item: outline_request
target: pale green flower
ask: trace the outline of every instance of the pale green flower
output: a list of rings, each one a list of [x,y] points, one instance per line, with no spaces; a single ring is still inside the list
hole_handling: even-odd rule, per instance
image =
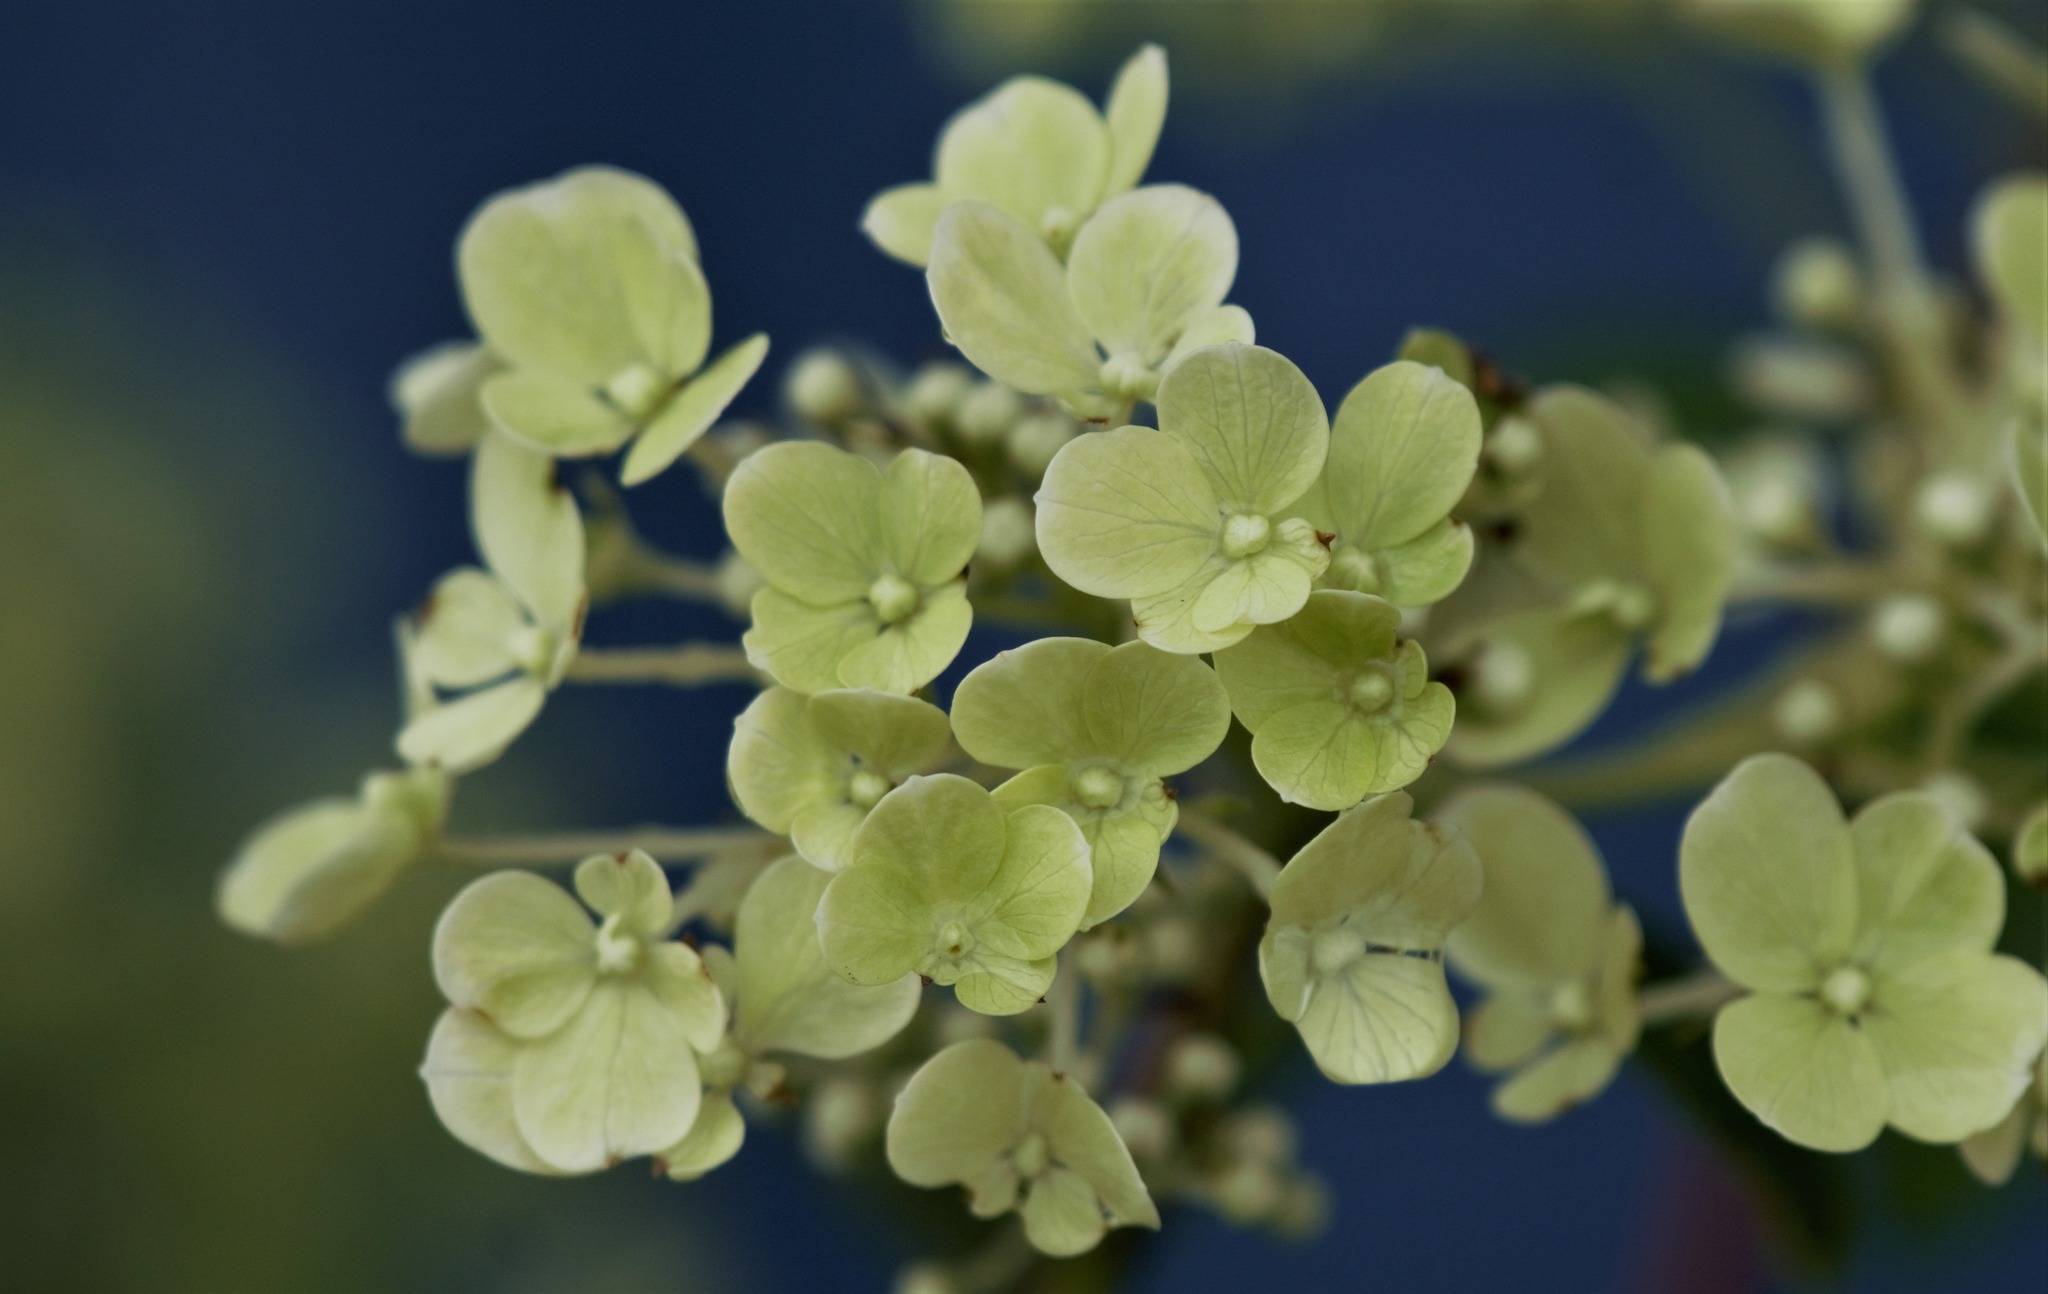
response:
[[[422,1072],[438,1113],[456,1137],[502,1163],[532,1171],[589,1172],[629,1157],[660,1153],[684,1140],[698,1119],[702,1093],[697,1053],[715,1050],[726,1026],[726,1004],[695,952],[667,937],[673,900],[662,869],[646,854],[587,858],[575,871],[576,890],[601,923],[557,885],[529,872],[498,872],[466,887],[443,914],[434,936],[434,976],[453,1006],[438,1025]]]
[[[1216,199],[1183,186],[1157,184],[1106,202],[1078,232],[1065,265],[1031,228],[995,206],[979,202],[955,202],[938,220],[926,279],[948,340],[983,372],[1019,391],[1058,397],[1079,418],[1111,422],[1124,420],[1134,402],[1153,400],[1163,377],[1195,349],[1227,342],[1250,343],[1255,333],[1248,313],[1223,303],[1236,274],[1238,246],[1234,224]]]
[[[657,1155],[662,1170],[675,1181],[698,1178],[739,1152],[746,1130],[732,1093],[743,1084],[757,1091],[780,1086],[781,1068],[762,1057],[779,1052],[837,1060],[874,1049],[900,1032],[917,1009],[922,987],[914,974],[874,987],[854,986],[834,974],[824,960],[814,917],[831,875],[792,855],[769,866],[749,888],[738,909],[733,951],[707,946],[703,959],[731,1010],[727,1038],[700,1059],[700,1072],[707,1091],[696,1121],[683,1141]]]
[[[908,693],[927,683],[949,664],[965,640],[973,616],[961,574],[979,541],[982,504],[972,479],[957,461],[913,448],[900,452],[884,471],[865,458],[816,441],[769,445],[746,458],[727,484],[723,502],[727,530],[740,555],[768,584],[752,598],[753,627],[743,637],[749,659],[788,687],[805,694],[845,687]]]
[[[483,382],[505,369],[502,361],[483,344],[470,341],[449,341],[433,346],[405,360],[393,375],[390,385],[390,400],[402,416],[402,436],[409,449],[427,455],[450,455],[470,452],[491,427],[480,402]]]
[[[1323,531],[1336,535],[1323,584],[1380,596],[1400,607],[1432,604],[1457,588],[1471,563],[1474,545],[1470,528],[1450,514],[1472,481],[1482,441],[1482,424],[1477,404],[1467,387],[1438,369],[1403,359],[1372,372],[1347,395],[1332,422],[1328,458],[1321,476],[1300,504],[1303,514]]]
[[[857,985],[887,984],[912,971],[954,989],[962,1004],[983,1014],[1006,1015],[1025,1011],[1043,995],[1055,975],[1055,956],[1081,925],[1092,888],[1088,846],[1078,825],[1055,808],[1034,804],[1008,811],[986,791],[962,777],[943,774],[911,778],[877,803],[855,839],[851,864],[832,879],[816,915],[826,959],[838,974]]]
[[[2030,1150],[2036,1159],[2048,1164],[2048,1050],[2044,1050],[2034,1066],[2032,1082],[2005,1119],[1987,1131],[1972,1135],[1959,1144],[1960,1153],[1970,1171],[1987,1184],[2000,1185],[2010,1179],[2024,1150]]]
[[[1865,58],[1896,35],[1913,17],[1919,0],[1679,0],[1678,11],[1703,29],[1746,46],[1816,64]]]
[[[870,810],[890,790],[932,763],[946,749],[949,733],[946,713],[925,702],[893,693],[837,689],[807,697],[779,686],[762,692],[737,719],[728,761],[728,778],[736,801],[749,818],[774,832],[789,836],[801,855],[819,868],[837,872],[847,864],[854,836]]]
[[[1794,1142],[1819,1150],[1845,1152],[1868,1146],[1887,1124],[1918,1140],[1953,1144],[2004,1119],[2031,1079],[2030,1069],[2048,1037],[2048,982],[2024,962],[1991,952],[2004,918],[2004,883],[1997,864],[1931,797],[1919,792],[1892,793],[1867,805],[1846,824],[1828,784],[1796,758],[1768,753],[1746,760],[1693,812],[1681,844],[1680,877],[1686,910],[1706,952],[1724,974],[1752,992],[1720,1010],[1712,1034],[1716,1061],[1729,1088],[1760,1120]]]
[[[547,695],[562,679],[578,649],[586,605],[583,526],[573,497],[556,482],[553,459],[495,432],[479,442],[472,468],[472,516],[478,546],[489,569],[461,568],[442,579],[423,608],[409,642],[408,670],[444,700],[412,715],[397,740],[398,751],[411,763],[436,765],[458,774],[491,762],[538,716]]]
[[[985,764],[1025,770],[995,790],[995,799],[1007,809],[1027,804],[1052,804],[1079,824],[1090,847],[1093,886],[1081,928],[1087,929],[1126,909],[1149,884],[1179,813],[1161,779],[1193,767],[1215,751],[1229,728],[1229,703],[1214,672],[1194,657],[1170,655],[1138,641],[1113,648],[1091,640],[1056,637],[1002,653],[966,676],[954,695],[953,722],[963,749]]]
[[[1481,1070],[1514,1073],[1493,1090],[1492,1106],[1502,1117],[1521,1122],[1545,1122],[1602,1091],[1636,1043],[1641,1019],[1635,990],[1642,936],[1631,908],[1613,903],[1605,869],[1591,841],[1566,811],[1536,792],[1507,784],[1481,784],[1460,792],[1434,816],[1458,832],[1476,852],[1485,875],[1480,901],[1468,919],[1451,933],[1446,949],[1452,968],[1486,990],[1487,996],[1465,1019],[1466,1057]]]
[[[1453,832],[1411,818],[1412,800],[1403,792],[1372,798],[1342,814],[1298,852],[1277,877],[1270,895],[1272,915],[1259,950],[1261,976],[1276,1013],[1295,1024],[1322,1073],[1340,1084],[1380,1083],[1423,1077],[1441,1068],[1457,1048],[1458,1013],[1445,981],[1441,955],[1447,933],[1470,914],[1480,897],[1481,867],[1469,846]]]
[[[1045,1254],[1062,1257],[1088,1252],[1113,1226],[1159,1227],[1159,1215],[1131,1156],[1109,1118],[1075,1080],[1037,1062],[1023,1061],[999,1041],[979,1039],[956,1043],[931,1058],[911,1078],[897,1098],[886,1132],[886,1153],[892,1169],[904,1181],[927,1188],[958,1184],[966,1188],[970,1212],[983,1219],[1019,1211],[1029,1243]]]
[[[769,343],[757,333],[705,365],[711,334],[711,302],[688,219],[659,185],[626,171],[587,166],[492,198],[474,215],[458,243],[458,264],[465,300],[478,332],[507,369],[481,381],[481,402],[492,423],[551,455],[609,454],[634,441],[621,471],[622,482],[632,485],[658,475],[705,432],[758,368]]]
[[[359,916],[428,848],[445,819],[453,782],[440,770],[427,768],[369,774],[355,799],[335,797],[298,806],[255,830],[220,876],[215,903],[223,921],[242,932],[289,945],[312,942],[329,935]]]
[[[1253,734],[1252,757],[1262,777],[1288,802],[1325,810],[1347,809],[1365,796],[1398,789],[1418,778],[1450,735],[1456,706],[1448,687],[1429,680],[1427,662],[1419,644],[1397,637],[1401,612],[1382,598],[1340,590],[1319,590],[1290,619],[1256,629],[1240,643],[1215,653],[1215,666],[1239,721]]]
[[[1645,431],[1618,404],[1586,389],[1561,386],[1538,395],[1529,409],[1543,436],[1541,492],[1523,513],[1515,550],[1518,560],[1554,590],[1555,602],[1514,612],[1483,628],[1473,686],[1461,694],[1460,722],[1449,749],[1465,765],[1488,766],[1515,762],[1559,745],[1592,721],[1619,685],[1638,635],[1644,646],[1643,675],[1657,684],[1688,674],[1713,648],[1736,563],[1737,534],[1732,501],[1711,459],[1692,444],[1652,445]]]
[[[1014,77],[959,113],[945,126],[936,151],[933,182],[898,186],[875,196],[862,217],[862,228],[883,252],[921,268],[931,259],[934,226],[948,205],[965,200],[987,203],[1016,218],[1063,256],[1080,225],[1102,202],[1132,189],[1148,165],[1164,120],[1168,91],[1167,57],[1159,47],[1147,44],[1121,68],[1103,113],[1069,86],[1034,76]]]
[[[1036,496],[1039,548],[1054,574],[1077,589],[1103,598],[1130,599],[1139,634],[1156,648],[1188,654],[1217,650],[1242,640],[1255,626],[1285,620],[1301,609],[1330,555],[1312,523],[1292,513],[1325,464],[1329,430],[1321,401],[1303,373],[1284,357],[1265,348],[1231,344],[1197,350],[1161,384],[1158,394],[1160,429],[1133,426],[1079,437],[1057,453]]]

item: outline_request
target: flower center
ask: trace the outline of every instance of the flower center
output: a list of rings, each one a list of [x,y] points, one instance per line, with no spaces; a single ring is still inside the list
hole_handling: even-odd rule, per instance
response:
[[[1027,1179],[1035,1178],[1044,1172],[1049,1165],[1049,1152],[1044,1136],[1034,1131],[1027,1134],[1018,1144],[1013,1154],[1013,1164],[1019,1175]]]
[[[1534,664],[1527,650],[1518,644],[1504,641],[1488,643],[1474,663],[1473,693],[1483,709],[1492,714],[1504,716],[1515,714],[1528,700],[1533,690]]]
[[[536,625],[527,624],[514,631],[507,644],[510,653],[524,672],[538,676],[545,676],[549,671],[555,651],[554,637]]]
[[[1871,989],[1868,977],[1862,970],[1852,966],[1842,966],[1829,973],[1821,985],[1820,996],[1827,1006],[1843,1016],[1855,1016],[1868,1005]]]
[[[637,966],[642,946],[639,938],[622,930],[623,914],[615,913],[606,917],[595,936],[597,967],[602,974],[623,974],[631,971]]]
[[[1369,666],[1353,676],[1346,690],[1350,702],[1360,713],[1371,714],[1384,709],[1393,699],[1395,691],[1393,682],[1384,669]]]
[[[871,769],[863,767],[855,770],[849,780],[847,791],[849,800],[857,807],[865,810],[870,809],[892,788],[888,779]]]
[[[666,384],[661,375],[648,365],[634,364],[614,374],[606,383],[605,394],[614,406],[636,421],[648,417],[655,411],[665,390]]]
[[[1371,553],[1348,545],[1341,545],[1333,556],[1325,578],[1330,585],[1362,593],[1378,594],[1383,586],[1379,563]]]
[[[883,574],[875,580],[868,589],[867,599],[884,625],[895,625],[908,617],[918,608],[920,597],[917,588],[908,581],[894,574]]]
[[[1118,354],[1105,361],[1099,371],[1098,380],[1105,393],[1119,399],[1135,401],[1151,399],[1156,393],[1160,376],[1133,357]]]
[[[1593,1012],[1592,1003],[1584,985],[1576,981],[1558,986],[1552,993],[1550,1003],[1550,1014],[1559,1025],[1569,1030],[1583,1029],[1593,1022]]]
[[[1265,516],[1254,513],[1236,513],[1227,518],[1222,532],[1221,547],[1224,555],[1234,561],[1255,555],[1266,547],[1272,535],[1272,525]]]
[[[951,957],[959,957],[971,951],[975,945],[974,935],[959,921],[947,921],[939,930],[936,942],[937,948],[945,955]]]
[[[1040,220],[1041,234],[1057,253],[1063,256],[1082,223],[1081,214],[1063,206],[1054,206],[1045,211]]]
[[[1644,628],[1653,620],[1656,610],[1655,601],[1647,591],[1637,586],[1604,579],[1593,582],[1581,590],[1576,600],[1578,609],[1587,613],[1605,613],[1614,623],[1631,632]]]
[[[1084,806],[1095,809],[1108,809],[1120,803],[1124,794],[1124,778],[1114,770],[1098,764],[1081,770],[1074,779],[1073,788],[1075,798]]]
[[[1326,976],[1336,974],[1365,955],[1365,940],[1359,933],[1345,926],[1338,926],[1315,934],[1311,955],[1313,963],[1318,973]]]

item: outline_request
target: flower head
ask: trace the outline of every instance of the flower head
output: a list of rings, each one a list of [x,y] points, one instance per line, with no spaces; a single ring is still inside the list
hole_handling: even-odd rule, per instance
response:
[[[1048,806],[1033,803],[1008,811],[989,793],[961,776],[941,774],[912,778],[882,798],[857,834],[851,864],[833,878],[817,910],[817,924],[826,959],[838,974],[856,984],[888,984],[913,971],[954,990],[962,1004],[987,1015],[1017,1014],[1034,1004],[1053,981],[1056,955],[1082,921],[1092,888],[1087,841],[1070,817]]]
[[[1493,1107],[1502,1117],[1523,1122],[1545,1121],[1590,1098],[1604,1087],[1636,1044],[1640,1018],[1635,987],[1642,936],[1631,908],[1613,903],[1604,867],[1590,840],[1566,812],[1534,791],[1506,784],[1482,784],[1462,791],[1436,814],[1436,820],[1459,832],[1480,858],[1484,879],[1480,902],[1469,918],[1449,935],[1449,965],[1488,993],[1464,1022],[1467,1059],[1483,1070],[1513,1074],[1494,1089]]]
[[[946,748],[949,730],[945,712],[915,698],[863,689],[836,689],[808,697],[777,686],[761,693],[737,719],[728,762],[728,776],[735,798],[748,817],[772,831],[790,836],[799,853],[819,868],[834,872],[847,865],[854,837],[867,814],[886,793],[933,762]]]
[[[1711,460],[1691,444],[1656,445],[1621,407],[1591,391],[1565,386],[1541,394],[1530,408],[1543,439],[1541,492],[1521,514],[1514,555],[1554,595],[1550,603],[1511,612],[1483,626],[1451,751],[1465,765],[1489,766],[1514,762],[1561,744],[1589,723],[1618,687],[1638,637],[1644,642],[1644,676],[1658,684],[1686,674],[1706,656],[1716,639],[1736,560],[1736,527],[1728,491]]]
[[[440,1118],[459,1139],[500,1162],[534,1171],[589,1172],[635,1155],[658,1154],[682,1141],[697,1119],[702,1096],[698,1055],[716,1049],[726,1027],[726,1004],[695,952],[668,937],[673,901],[666,877],[651,857],[637,853],[587,858],[574,874],[579,903],[556,884],[524,871],[492,874],[462,890],[444,913],[434,935],[435,978],[452,1005],[438,1025],[423,1072]]]
[[[222,919],[242,932],[290,945],[320,940],[350,922],[386,891],[423,852],[445,819],[453,783],[437,768],[371,773],[356,799],[330,798],[299,806],[256,829],[221,876],[215,902]]]
[[[1277,877],[1271,891],[1272,914],[1259,950],[1261,976],[1276,1013],[1295,1024],[1319,1068],[1333,1081],[1355,1085],[1426,1077],[1444,1065],[1458,1044],[1458,1013],[1445,981],[1441,955],[1447,933],[1470,913],[1479,899],[1481,867],[1466,842],[1440,826],[1411,819],[1411,798],[1399,791],[1366,801],[1344,813],[1300,850]]]
[[[921,268],[931,259],[934,226],[949,204],[970,200],[989,204],[1019,221],[1062,256],[1079,228],[1100,203],[1132,189],[1148,165],[1165,116],[1168,88],[1166,56],[1158,46],[1146,45],[1122,67],[1102,113],[1071,87],[1035,76],[1014,77],[956,115],[945,127],[937,147],[934,182],[897,186],[875,196],[862,217],[862,229],[887,254]]]
[[[955,693],[952,718],[963,749],[982,763],[1025,770],[995,790],[995,799],[1007,809],[1030,804],[1053,805],[1079,824],[1089,845],[1093,880],[1083,930],[1127,908],[1153,879],[1160,848],[1177,820],[1177,810],[1161,779],[1197,765],[1220,745],[1229,724],[1229,704],[1214,672],[1194,657],[1172,655],[1135,641],[1113,648],[1091,640],[1049,637],[997,656],[968,674]]]
[[[957,461],[916,449],[899,452],[885,471],[859,456],[816,441],[769,445],[746,458],[728,483],[724,498],[725,525],[738,552],[768,584],[752,598],[753,626],[743,638],[750,659],[786,686],[804,694],[845,687],[908,693],[927,683],[949,664],[965,640],[972,617],[961,574],[980,537],[981,503],[973,479]]]
[[[1056,455],[1036,496],[1038,541],[1048,566],[1065,582],[1097,597],[1130,599],[1141,638],[1162,650],[1191,654],[1220,649],[1242,640],[1256,626],[1286,619],[1299,611],[1330,557],[1314,524],[1293,513],[1323,467],[1329,430],[1321,401],[1301,371],[1276,351],[1228,343],[1196,351],[1161,383],[1158,396],[1161,429],[1133,426],[1076,438]]]
[[[458,265],[466,304],[478,331],[506,370],[482,379],[479,398],[491,422],[534,448],[560,456],[606,455],[634,442],[620,473],[629,486],[659,474],[704,433],[760,365],[768,340],[758,333],[704,366],[711,335],[711,304],[689,220],[661,188],[640,176],[612,168],[587,167],[491,198],[473,217],[458,243]]]
[[[1253,735],[1252,756],[1258,771],[1285,801],[1325,810],[1346,809],[1367,795],[1399,789],[1419,777],[1450,734],[1456,704],[1446,686],[1430,680],[1421,646],[1397,637],[1401,613],[1379,597],[1338,590],[1312,592],[1300,612],[1286,621],[1257,628],[1240,643],[1215,653],[1216,667],[1237,717]]]
[[[1156,184],[1107,201],[1079,230],[1065,264],[1021,221],[997,207],[981,202],[955,202],[938,219],[926,281],[949,340],[984,373],[1020,391],[1058,397],[1079,418],[1121,422],[1135,402],[1153,401],[1163,378],[1198,347],[1254,340],[1253,322],[1242,308],[1222,304],[1235,277],[1239,249],[1234,225],[1216,199],[1183,186]]]
[[[1470,528],[1450,515],[1472,480],[1482,440],[1482,424],[1476,401],[1467,387],[1438,369],[1403,359],[1372,372],[1347,395],[1334,418],[1324,472],[1300,505],[1306,518],[1336,537],[1322,584],[1376,595],[1402,607],[1428,606],[1456,588],[1471,563],[1474,545]]]
[[[574,499],[556,481],[553,460],[495,432],[479,442],[472,467],[472,515],[477,542],[489,569],[461,568],[442,578],[408,639],[408,666],[434,701],[412,716],[398,739],[398,751],[411,763],[437,765],[457,774],[492,761],[536,718],[549,691],[558,684],[577,652],[586,605],[583,528]]]
[[[1715,1058],[1729,1088],[1759,1119],[1795,1143],[1841,1153],[1868,1146],[1887,1124],[1919,1140],[1952,1143],[1998,1124],[2031,1081],[2031,1066],[2048,1038],[2048,981],[2024,962],[1990,952],[2004,917],[2004,885],[1997,863],[1933,798],[1915,791],[1884,795],[1846,823],[1825,781],[1789,755],[1765,754],[1746,760],[1694,811],[1681,845],[1680,876],[1686,911],[1708,955],[1725,975],[1752,992],[1720,1010],[1712,1033]]]
[[[906,1182],[927,1188],[960,1183],[967,1189],[970,1211],[989,1219],[1017,1209],[1032,1246],[1052,1256],[1070,1256],[1091,1250],[1111,1226],[1159,1227],[1159,1215],[1129,1152],[1110,1119],[1074,1080],[1040,1063],[1023,1061],[999,1041],[982,1039],[959,1042],[938,1053],[913,1075],[898,1098],[887,1128],[886,1149],[891,1168]]]

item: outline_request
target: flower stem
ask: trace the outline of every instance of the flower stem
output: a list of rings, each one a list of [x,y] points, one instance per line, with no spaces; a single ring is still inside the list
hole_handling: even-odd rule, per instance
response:
[[[436,845],[435,856],[446,862],[473,867],[544,866],[571,863],[592,855],[621,854],[637,849],[663,861],[676,862],[696,860],[733,849],[766,844],[778,838],[755,827],[681,828],[645,826],[613,831],[590,831],[466,837],[445,835]]]
[[[1049,1013],[1046,1062],[1056,1073],[1074,1075],[1078,1058],[1081,983],[1079,970],[1063,949],[1058,958],[1056,973],[1045,999]]]
[[[723,644],[692,642],[669,648],[583,649],[568,668],[566,680],[585,683],[618,684],[660,683],[683,687],[730,682],[758,683],[761,677],[739,647]]]
[[[1645,986],[1638,997],[1641,1022],[1645,1027],[1710,1016],[1723,1005],[1739,996],[1743,990],[1715,970],[1707,969],[1683,977]]]
[[[1272,887],[1281,870],[1281,864],[1269,853],[1240,834],[1198,810],[1183,808],[1176,829],[1188,838],[1203,846],[1214,856],[1240,873],[1262,900],[1270,900]]]

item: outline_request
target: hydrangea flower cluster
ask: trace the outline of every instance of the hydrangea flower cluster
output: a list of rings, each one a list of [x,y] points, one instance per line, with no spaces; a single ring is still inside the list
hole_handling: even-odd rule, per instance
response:
[[[709,1174],[795,1106],[807,1149],[827,1172],[883,1161],[909,1187],[962,1190],[965,1219],[1017,1218],[980,1253],[907,1268],[911,1289],[995,1291],[1189,1206],[1290,1236],[1318,1228],[1329,1208],[1286,1115],[1260,1100],[1241,1004],[1252,971],[1318,1071],[1347,1086],[1423,1080],[1463,1048],[1505,1120],[1542,1123],[1598,1096],[1642,1049],[1680,1065],[1707,1026],[1714,1079],[1763,1126],[1803,1148],[1845,1154],[1893,1130],[1962,1151],[1993,1182],[2048,1133],[2048,979],[2006,952],[2008,887],[1985,841],[2007,840],[2021,880],[2048,874],[2038,754],[2001,735],[2001,708],[2042,661],[2048,548],[2047,179],[2016,176],[1987,194],[1974,221],[1978,268],[1996,314],[1942,334],[1911,247],[1802,244],[1780,274],[1787,333],[1748,342],[1740,380],[1779,419],[1870,423],[1869,550],[1844,553],[1827,468],[1784,432],[1713,455],[1613,394],[1567,385],[1529,391],[1452,335],[1420,328],[1328,412],[1316,384],[1231,305],[1238,234],[1216,197],[1144,178],[1166,112],[1166,55],[1147,46],[1120,72],[1105,108],[1040,77],[1009,80],[944,126],[932,178],[879,193],[861,223],[881,251],[922,270],[945,337],[965,359],[905,373],[824,350],[791,365],[785,427],[720,419],[766,356],[758,334],[711,358],[710,295],[691,223],[658,185],[613,168],[585,168],[490,199],[461,234],[456,263],[477,340],[432,348],[393,380],[408,445],[467,456],[478,565],[454,569],[398,627],[406,706],[394,770],[261,827],[222,878],[219,911],[236,929],[291,945],[333,935],[417,864],[482,867],[436,928],[431,969],[448,1001],[421,1068],[434,1109],[459,1141],[515,1170],[574,1175],[644,1156],[678,1182]],[[453,784],[493,763],[573,683],[748,686],[724,764],[739,824],[501,838],[450,831]],[[1767,686],[1624,752],[1547,760],[1602,714],[1635,660],[1653,687],[1698,667],[1734,603],[1814,603],[1842,613]],[[1569,808],[1705,788],[1678,850],[1684,909],[1704,955],[1697,970],[1645,932]],[[1861,111],[1840,84],[1911,6],[1695,2],[1699,23],[1813,63],[1832,113]],[[648,545],[605,480],[568,462],[616,454],[627,486],[685,462],[717,496],[731,551],[701,562]],[[591,606],[661,595],[705,602],[745,625],[739,641],[597,650],[582,641]]]

